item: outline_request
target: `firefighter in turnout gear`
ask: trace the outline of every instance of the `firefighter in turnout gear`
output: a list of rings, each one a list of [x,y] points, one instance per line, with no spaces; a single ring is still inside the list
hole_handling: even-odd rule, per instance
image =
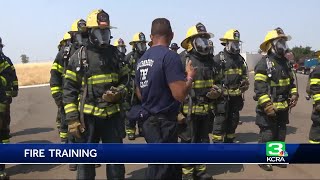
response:
[[[62,95],[63,82],[64,70],[64,66],[68,63],[68,58],[70,57],[71,37],[69,33],[65,33],[63,38],[64,39],[60,41],[60,49],[54,61],[50,71],[51,75],[50,80],[50,85],[52,97],[53,97],[58,108],[57,116],[56,119],[56,123],[60,137],[62,142],[66,142],[67,138],[67,128],[66,126],[63,130],[61,126],[61,125],[63,117],[62,108],[63,110]]]
[[[126,62],[129,66],[131,73],[130,81],[129,86],[129,93],[127,97],[127,101],[129,102],[130,108],[130,109],[134,106],[137,106],[141,104],[139,99],[138,99],[136,95],[135,90],[136,89],[134,81],[135,77],[136,63],[140,58],[146,52],[147,48],[147,42],[144,33],[140,32],[134,34],[132,41],[129,43],[132,47],[132,52],[129,53],[126,57]],[[129,140],[135,140],[136,126],[137,122],[138,124],[138,132],[140,137],[143,136],[142,127],[142,123],[141,121],[137,121],[128,116],[130,114],[130,110],[127,114],[126,121],[126,132]]]
[[[182,104],[182,113],[177,117],[186,117],[184,118],[178,118],[179,122],[183,119],[187,119],[186,120],[183,130],[179,134],[182,143],[210,143],[209,136],[209,130],[210,118],[209,114],[213,111],[213,100],[205,95],[213,88],[214,78],[214,63],[210,54],[209,39],[213,37],[213,34],[207,32],[205,27],[202,23],[198,23],[187,30],[186,38],[182,41],[181,46],[186,50],[185,55],[181,55],[184,67],[188,61],[192,61],[192,65],[197,68],[197,72],[191,92],[187,100]],[[183,165],[182,172],[183,170],[183,179],[192,179],[196,178],[201,179],[212,179],[212,176],[206,173],[206,165]]]
[[[177,53],[177,51],[181,48],[176,44],[178,43],[173,43],[170,45],[170,49],[175,52]]]
[[[19,88],[18,83],[18,79],[17,77],[15,68],[10,58],[6,56],[5,55],[2,50],[2,48],[5,46],[2,44],[2,40],[0,37],[0,55],[2,59],[5,59],[10,66],[11,70],[10,73],[12,78],[10,82],[7,82],[7,87],[6,91],[7,99],[7,103],[5,115],[4,128],[2,132],[3,140],[2,138],[2,143],[9,143],[10,141],[11,136],[10,135],[10,129],[11,115],[10,106],[12,102],[12,98],[17,97],[18,95]]]
[[[286,35],[281,28],[276,28],[275,30],[269,31],[265,37],[264,42],[260,45],[260,49],[267,54],[259,61],[255,67],[254,86],[255,95],[254,99],[258,102],[256,110],[256,123],[260,129],[259,139],[258,143],[265,143],[269,141],[285,141],[286,135],[286,126],[289,122],[289,112],[297,103],[299,95],[295,83],[294,72],[288,60],[285,56],[289,49],[286,42],[292,38]],[[258,166],[267,171],[273,171],[272,165],[268,164]],[[285,168],[286,164],[279,167]]]
[[[221,44],[225,46],[224,51],[221,52],[214,57],[214,60],[219,66],[218,70],[219,74],[216,79],[215,83],[214,90],[210,92],[215,96],[216,100],[215,118],[214,122],[212,135],[212,139],[214,143],[219,143],[223,142],[228,143],[233,143],[235,139],[235,133],[240,117],[240,112],[244,105],[244,101],[243,96],[244,92],[248,90],[249,86],[248,76],[247,71],[247,67],[244,58],[240,54],[240,34],[238,30],[232,29],[226,32],[223,38],[220,38]]]
[[[64,83],[64,77],[66,73],[66,69],[69,62],[69,58],[73,55],[74,52],[82,46],[86,45],[88,37],[87,36],[86,27],[85,29],[86,23],[84,19],[78,19],[73,23],[71,27],[71,31],[65,34],[64,38],[64,42],[61,43],[64,45],[59,52],[53,64],[51,71],[51,75],[50,82],[51,92],[54,99],[58,108],[58,116],[60,120],[59,129],[59,133],[62,143],[70,143],[74,142],[74,138],[68,136],[68,125],[65,119],[65,111],[63,105],[63,91],[62,91]],[[77,167],[75,164],[69,164],[69,171],[76,171]]]
[[[68,131],[75,139],[77,143],[97,143],[101,140],[104,143],[122,143],[125,136],[125,126],[120,116],[120,109],[121,99],[125,96],[127,89],[121,82],[123,81],[120,73],[119,62],[121,55],[117,48],[110,44],[112,26],[110,26],[109,15],[101,9],[92,11],[88,16],[86,27],[88,31],[89,38],[88,45],[77,50],[71,58],[66,72],[63,93],[63,97],[64,107],[68,124]],[[95,165],[78,164],[77,179],[94,179],[96,174],[95,171]],[[124,179],[125,171],[124,165],[106,165],[107,179]],[[123,79],[127,80],[127,76]]]
[[[314,68],[314,70],[310,73],[309,78],[309,82],[307,88],[307,93],[313,100],[313,107],[311,119],[313,123],[310,129],[309,138],[309,142],[312,144],[320,144],[320,65],[319,65]],[[315,53],[318,58],[320,58],[320,51],[318,51]]]
[[[17,78],[15,76],[15,71],[10,59],[3,54],[2,50],[4,46],[2,43],[2,39],[0,37],[0,92],[0,137],[1,143],[6,144],[4,143],[9,143],[10,135],[10,104],[12,100],[12,97],[17,96],[18,90]],[[6,174],[5,169],[5,165],[3,164],[1,165],[0,166],[0,179],[9,179],[9,176]],[[13,85],[15,81],[17,85]],[[13,87],[14,87],[16,91],[15,93]]]

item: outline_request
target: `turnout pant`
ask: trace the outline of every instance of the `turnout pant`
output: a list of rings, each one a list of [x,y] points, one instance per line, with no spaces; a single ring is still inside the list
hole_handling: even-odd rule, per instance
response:
[[[228,100],[228,97],[223,97],[220,99],[218,99],[218,102],[216,106],[215,113],[215,118],[213,126],[212,137],[212,139],[214,143],[218,143],[223,141],[232,143],[234,141],[235,137],[235,132],[239,122],[240,118],[240,112],[243,108],[244,103],[243,100],[242,96],[230,96]]]
[[[265,143],[269,141],[285,141],[286,135],[286,126],[289,122],[289,115],[288,110],[279,111],[276,113],[276,117],[271,117],[273,118],[268,117],[261,108],[257,107],[256,112],[256,125],[258,125],[260,129],[259,140],[258,138],[258,143]]]
[[[206,114],[208,115],[192,115],[191,117],[191,121],[186,122],[186,126],[183,130],[183,132],[184,136],[188,136],[190,137],[185,137],[184,138],[180,136],[181,140],[181,143],[210,143],[209,136],[209,132],[211,128],[210,125],[212,121],[210,118],[212,118],[212,115]],[[195,172],[205,172],[206,170],[206,165],[202,164],[204,165],[182,165],[182,173],[185,174],[192,174]]]
[[[3,125],[3,129],[1,131],[1,142],[4,143],[9,143],[10,141],[10,127],[11,117],[10,112],[11,114],[10,109],[10,104],[8,104],[10,103],[6,104],[4,115]]]
[[[75,139],[77,143],[99,143],[100,139],[104,143],[123,143],[123,138],[125,137],[125,133],[124,124],[121,120],[120,114],[118,113],[107,118],[101,118],[90,115],[85,115],[86,130],[83,134],[83,137],[80,139]],[[77,172],[77,179],[95,179],[96,174],[95,169],[95,164],[89,165],[79,164]],[[124,165],[107,165],[106,167],[107,179],[125,179],[125,169]]]
[[[315,144],[320,144],[320,112],[315,110],[315,109],[314,107],[312,113],[311,117],[312,123],[309,134],[309,142]]]
[[[176,115],[171,116],[165,115],[155,115],[148,118],[143,124],[144,137],[147,143],[178,143],[177,124],[177,120]],[[181,167],[180,165],[166,165],[161,164],[157,165],[148,165],[146,173],[146,179],[180,179],[182,178]]]

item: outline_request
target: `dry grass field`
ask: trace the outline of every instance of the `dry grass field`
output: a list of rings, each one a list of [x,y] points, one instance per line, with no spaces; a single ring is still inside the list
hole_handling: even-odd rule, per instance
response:
[[[51,62],[48,62],[44,63],[35,63],[21,64],[17,64],[13,65],[15,66],[19,82],[19,86],[32,85],[49,83],[50,77],[50,71],[52,64]]]

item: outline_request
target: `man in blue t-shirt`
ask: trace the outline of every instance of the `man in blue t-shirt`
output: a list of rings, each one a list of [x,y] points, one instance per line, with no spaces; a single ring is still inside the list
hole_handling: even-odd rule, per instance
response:
[[[170,50],[169,46],[173,38],[173,34],[169,20],[162,18],[157,18],[152,22],[151,33],[150,37],[152,41],[152,46],[140,59],[137,64],[136,75],[135,81],[137,94],[142,103],[142,109],[148,113],[149,117],[143,124],[143,129],[145,137],[147,143],[177,143],[178,138],[177,131],[177,117],[181,102],[186,98],[192,86],[193,79],[197,71],[192,66],[191,61],[187,63],[185,70],[178,54]],[[146,179],[181,179],[181,166],[177,165],[149,165],[146,174]]]

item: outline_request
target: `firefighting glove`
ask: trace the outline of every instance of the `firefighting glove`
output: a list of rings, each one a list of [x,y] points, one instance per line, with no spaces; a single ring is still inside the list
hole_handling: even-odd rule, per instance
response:
[[[118,88],[112,87],[111,86],[110,90],[107,91],[102,95],[102,99],[106,101],[107,102],[112,103],[116,103],[120,101],[122,96],[121,93],[122,92],[119,92]]]
[[[276,109],[273,105],[272,102],[268,102],[264,107],[264,111],[267,115],[267,116],[271,117],[275,117],[276,115]]]
[[[299,96],[297,94],[293,94],[290,99],[289,107],[290,109],[296,106],[298,101]]]
[[[177,117],[178,124],[184,124],[186,119],[186,117],[181,113],[179,113]]]
[[[239,88],[242,93],[243,93],[249,89],[249,86],[250,84],[248,80],[243,80],[242,82],[241,80],[240,87]]]
[[[81,135],[85,130],[82,126],[79,120],[77,119],[72,119],[74,120],[69,120],[68,125],[68,132],[74,137],[80,139],[81,137]]]
[[[206,97],[210,98],[208,99],[213,99],[213,100],[218,98],[222,95],[222,91],[221,88],[216,85],[214,85],[206,95]]]

